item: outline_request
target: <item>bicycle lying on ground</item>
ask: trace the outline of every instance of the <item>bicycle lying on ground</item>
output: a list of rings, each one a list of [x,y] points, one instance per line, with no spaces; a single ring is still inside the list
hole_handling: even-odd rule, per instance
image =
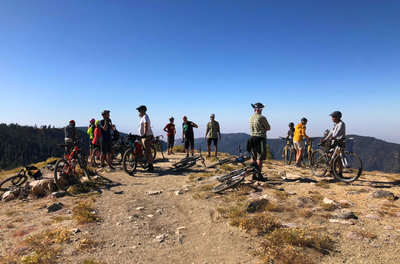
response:
[[[129,134],[127,138],[128,145],[128,149],[125,152],[123,156],[122,161],[124,171],[130,175],[133,175],[136,170],[138,163],[145,169],[147,168],[148,164],[143,145],[142,144],[141,140],[143,137],[136,135]],[[151,150],[153,159],[154,160],[156,156],[156,151],[153,143],[151,146]]]
[[[282,159],[286,165],[290,165],[292,160],[294,159],[296,155],[296,151],[293,145],[293,141],[294,140],[283,137],[280,137],[281,139],[286,141],[286,144],[282,151]]]
[[[22,169],[15,175],[8,178],[0,182],[0,190],[3,191],[7,191],[20,186],[27,182],[28,178],[33,178],[34,180],[38,180],[41,178],[42,174],[40,170],[35,166],[27,166]]]
[[[54,176],[55,182],[58,188],[65,191],[72,185],[80,182],[83,177],[84,177],[90,180],[90,176],[87,170],[87,159],[79,145],[83,141],[81,139],[73,142],[73,148],[70,154],[65,153],[65,157],[57,161],[54,167]],[[65,148],[65,144],[61,144],[60,147]],[[76,166],[79,166],[78,171]]]
[[[335,146],[332,148],[328,148],[324,150],[320,149],[315,150],[311,156],[310,167],[314,175],[318,177],[323,177],[330,169],[333,173],[333,175],[338,181],[342,181],[348,183],[352,182],[356,180],[361,176],[363,167],[362,162],[359,156],[354,153],[349,151],[345,151],[345,141],[339,142],[332,141],[331,146]],[[319,143],[318,146],[322,146]]]
[[[171,170],[176,171],[183,170],[191,167],[195,165],[198,159],[199,160],[200,160],[204,167],[206,166],[204,157],[203,157],[201,152],[201,148],[200,147],[199,154],[200,155],[186,157],[177,162],[173,164],[173,169]]]
[[[227,158],[220,160],[216,163],[209,166],[207,167],[210,168],[214,168],[220,165],[230,163],[234,164],[241,163],[245,162],[245,161],[250,159],[250,157],[247,157],[243,155],[242,150],[240,144],[238,148],[239,155],[238,157],[234,156],[231,156]]]

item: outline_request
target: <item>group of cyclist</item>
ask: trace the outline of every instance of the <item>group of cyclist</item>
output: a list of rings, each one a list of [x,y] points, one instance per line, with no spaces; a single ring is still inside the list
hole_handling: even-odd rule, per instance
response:
[[[249,118],[250,136],[247,143],[247,150],[251,155],[251,161],[258,165],[260,173],[256,175],[254,180],[265,181],[266,179],[262,174],[262,165],[267,156],[267,147],[266,143],[267,133],[271,128],[266,117],[261,114],[265,105],[259,102],[251,105],[255,112]],[[110,110],[104,110],[101,114],[103,119],[99,120],[91,119],[88,129],[91,161],[93,164],[93,149],[100,146],[101,152],[100,166],[105,168],[105,161],[111,170],[115,170],[111,164],[112,152],[112,143],[113,139],[119,138],[119,134],[112,122],[110,118]],[[136,108],[140,118],[138,130],[148,163],[147,171],[151,172],[154,171],[153,160],[151,153],[151,143],[154,137],[149,116],[147,114],[147,107],[143,105]],[[293,139],[293,144],[296,151],[296,161],[295,166],[301,166],[301,158],[305,148],[304,139],[311,141],[306,132],[307,118],[302,118],[300,123],[294,128],[294,123],[289,123],[289,130],[287,134],[287,139]],[[211,143],[214,143],[215,156],[218,156],[218,141],[221,140],[221,136],[219,123],[215,119],[215,115],[211,114],[206,128],[206,132],[204,137],[207,141],[208,151],[208,156],[211,156]],[[187,158],[191,149],[191,155],[194,156],[194,133],[193,128],[198,128],[198,125],[184,116],[182,126],[182,138]],[[334,123],[334,127],[326,137],[320,141],[324,142],[330,139],[340,144],[345,136],[345,123],[341,120],[342,114],[338,110],[330,114]],[[169,122],[163,129],[167,134],[167,153],[172,155],[175,140],[176,130],[174,122],[174,117],[170,117]],[[65,134],[66,152],[69,153],[73,142],[77,137],[75,126],[75,121],[71,120],[65,128]]]

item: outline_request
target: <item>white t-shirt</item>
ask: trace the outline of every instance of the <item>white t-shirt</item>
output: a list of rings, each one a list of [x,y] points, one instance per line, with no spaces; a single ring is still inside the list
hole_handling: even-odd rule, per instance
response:
[[[139,129],[138,129],[140,137],[145,135],[145,123],[148,123],[148,130],[146,136],[153,135],[153,133],[151,127],[151,123],[149,118],[147,114],[145,114],[140,120]]]

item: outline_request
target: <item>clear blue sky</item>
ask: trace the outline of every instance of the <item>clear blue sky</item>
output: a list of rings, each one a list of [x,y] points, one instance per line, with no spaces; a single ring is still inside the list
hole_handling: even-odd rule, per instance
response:
[[[154,130],[158,135],[172,114],[180,125],[182,116],[186,115],[201,127],[195,133],[196,137],[204,136],[204,129],[211,113],[215,113],[223,132],[249,132],[248,119],[252,112],[250,104],[259,101],[268,105],[264,111],[272,127],[268,137],[273,138],[286,134],[289,121],[296,123],[304,116],[309,120],[307,131],[310,136],[320,136],[326,128],[333,127],[329,114],[335,110],[342,110],[348,133],[371,136],[400,144],[400,1],[347,1],[186,1],[40,1],[0,0],[0,108],[2,115],[0,123],[10,123],[64,126],[71,119],[75,119],[78,126],[86,126],[91,117],[99,118],[103,109],[111,109],[111,118],[122,132],[136,132],[139,119],[135,108],[142,104],[147,105]]]

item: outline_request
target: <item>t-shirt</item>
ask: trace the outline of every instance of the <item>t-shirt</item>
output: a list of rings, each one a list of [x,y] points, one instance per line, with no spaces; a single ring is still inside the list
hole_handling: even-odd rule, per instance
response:
[[[168,123],[164,128],[164,131],[166,127],[167,130],[167,136],[173,136],[175,133],[175,124]]]
[[[335,123],[333,128],[329,133],[326,138],[327,140],[329,137],[333,137],[337,140],[341,140],[345,138],[346,134],[345,127],[345,123],[343,121],[339,121],[341,122]]]
[[[148,125],[148,130],[146,136],[153,135],[153,133],[151,127],[151,123],[149,118],[147,114],[145,114],[140,120],[139,129],[138,129],[140,137],[145,135],[145,123],[149,124]]]
[[[208,136],[208,138],[218,138],[218,133],[220,133],[220,129],[219,124],[217,121],[212,121],[214,122],[209,121],[207,125],[206,133]]]
[[[250,130],[250,135],[252,136],[256,136],[266,138],[266,134],[267,132],[270,128],[270,126],[265,116],[262,115],[258,113],[254,113],[250,118],[249,120]]]
[[[90,140],[93,140],[94,136],[94,131],[96,127],[95,125],[91,125],[88,127],[87,134],[89,134],[90,138]]]
[[[99,143],[99,141],[101,137],[101,128],[96,127],[94,131],[94,137],[92,141],[93,146],[94,145],[98,145]]]
[[[293,138],[293,142],[294,141],[298,142],[303,140],[303,139],[306,134],[306,127],[302,122],[300,123],[296,126]]]
[[[103,142],[104,141],[111,141],[112,137],[111,139],[111,124],[108,120],[107,130],[103,130],[102,128],[105,124],[106,121],[103,118],[103,121],[102,119],[100,123],[101,129],[101,136],[100,140]]]
[[[193,139],[194,137],[194,135],[192,123],[191,121],[187,121],[187,123],[182,123],[182,126],[184,133],[185,138],[189,139]]]
[[[289,129],[287,135],[290,137],[288,138],[293,138],[294,136],[294,131],[296,130],[291,131],[293,130]]]
[[[74,140],[76,139],[76,131],[75,126],[71,125],[73,124],[68,124],[70,125],[66,126],[64,130],[65,134],[65,139]]]

